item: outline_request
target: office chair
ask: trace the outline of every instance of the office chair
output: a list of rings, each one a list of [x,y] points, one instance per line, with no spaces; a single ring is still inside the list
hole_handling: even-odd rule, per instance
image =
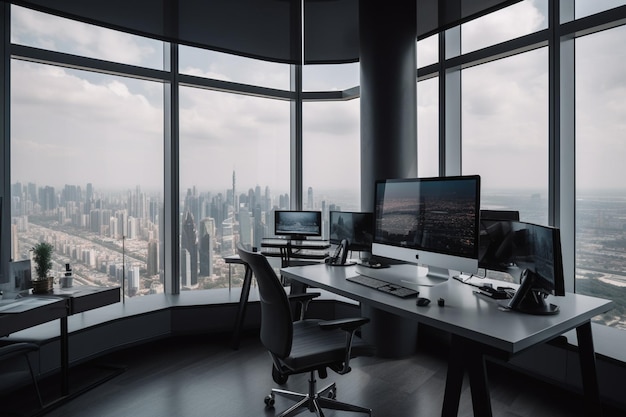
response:
[[[287,417],[301,412],[304,407],[322,417],[322,408],[366,413],[371,416],[371,409],[340,402],[335,399],[337,390],[335,382],[316,392],[315,371],[323,380],[327,375],[327,367],[341,375],[351,371],[349,364],[351,357],[374,354],[372,348],[354,336],[357,329],[370,320],[366,318],[352,318],[327,321],[316,319],[302,319],[293,321],[288,297],[282,284],[263,254],[248,251],[238,244],[238,251],[241,259],[249,265],[257,280],[261,304],[261,327],[260,334],[261,342],[268,350],[273,362],[272,376],[275,382],[281,385],[285,383],[289,375],[309,372],[309,392],[305,394],[273,388],[265,400],[266,406],[273,407],[276,394],[299,401],[278,416]]]
[[[0,362],[10,361],[19,356],[23,356],[25,358],[32,381],[40,407],[43,407],[43,402],[41,397],[37,379],[34,373],[29,357],[29,353],[35,351],[39,350],[39,346],[33,343],[25,342],[17,342],[0,346]],[[0,372],[0,380],[2,383],[0,386],[4,386],[6,384],[12,386],[12,380],[10,377],[15,373],[11,372]]]

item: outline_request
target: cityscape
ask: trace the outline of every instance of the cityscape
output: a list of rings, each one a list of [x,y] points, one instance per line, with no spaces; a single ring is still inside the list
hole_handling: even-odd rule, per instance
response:
[[[66,264],[71,264],[75,285],[115,286],[123,284],[126,298],[163,293],[162,196],[157,192],[144,191],[138,186],[130,190],[100,190],[96,184],[66,185],[59,190],[49,185],[13,183],[12,188],[11,211],[11,259],[17,261],[31,258],[30,250],[37,242],[47,241],[55,247],[53,272],[57,278],[62,276]],[[274,210],[289,210],[289,195],[284,192],[276,194],[267,187],[256,186],[244,192],[238,192],[233,171],[233,185],[221,191],[205,191],[191,187],[181,196],[180,209],[181,256],[180,285],[181,291],[241,286],[244,269],[226,263],[224,258],[234,254],[237,242],[259,247],[263,237],[273,237]],[[626,329],[626,192],[579,194],[577,204],[576,256],[576,292],[615,300],[615,309],[595,319],[609,326]],[[514,193],[496,190],[482,194],[482,207],[492,209],[517,209],[523,222],[547,224],[547,200],[542,194],[531,190]],[[328,213],[334,210],[359,211],[359,190],[315,192],[309,188],[303,209],[321,211],[323,220],[323,238],[328,238]]]

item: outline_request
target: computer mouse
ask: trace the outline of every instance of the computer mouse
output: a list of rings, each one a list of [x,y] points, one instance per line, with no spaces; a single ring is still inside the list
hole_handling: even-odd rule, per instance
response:
[[[416,302],[417,306],[426,306],[430,303],[430,299],[423,297],[418,297]]]

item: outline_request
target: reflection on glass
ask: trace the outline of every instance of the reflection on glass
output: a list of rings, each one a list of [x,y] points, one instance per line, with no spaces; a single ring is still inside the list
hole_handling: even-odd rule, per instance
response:
[[[461,25],[462,53],[466,53],[536,32],[547,28],[548,22],[548,0],[525,0],[495,12],[486,15]]]
[[[436,77],[428,80],[417,82],[417,102],[418,106],[417,115],[417,145],[418,177],[424,177],[438,176],[439,171],[439,141],[438,137],[439,133],[438,84],[439,79]]]
[[[548,213],[548,65],[547,47],[463,70],[462,103],[462,173],[466,175],[481,174],[481,209],[510,209],[519,211],[522,220],[547,225]]]
[[[129,34],[39,12],[33,10],[11,5],[11,42],[17,44],[115,62],[157,69],[163,69],[163,42]]]
[[[163,292],[162,210],[163,188],[163,93],[161,84],[19,61],[11,61],[11,191],[14,204],[11,210],[11,257],[16,260],[29,258],[29,249],[38,241],[53,243],[53,276],[62,277],[67,262],[71,265],[74,285],[111,286],[125,284],[125,296],[130,297]]]
[[[290,65],[264,61],[203,49],[179,45],[180,73],[206,78],[285,90],[290,90]]]
[[[616,28],[576,39],[576,271],[576,292],[612,299],[616,307],[608,313],[597,318],[598,322],[621,329],[626,329],[626,298],[623,293],[626,286],[626,234],[624,224],[626,216],[626,190],[624,186],[626,145],[623,140],[626,134],[626,112],[623,104],[626,97],[624,86],[626,79],[626,54],[622,47],[626,38],[626,26]]]
[[[270,236],[273,231],[273,213],[276,208],[289,209],[290,143],[289,126],[290,102],[184,87],[180,88],[180,199],[181,261],[180,280],[181,290],[207,289],[241,285],[243,278],[243,268],[230,268],[224,258],[235,254],[237,242],[261,248],[261,238]]]

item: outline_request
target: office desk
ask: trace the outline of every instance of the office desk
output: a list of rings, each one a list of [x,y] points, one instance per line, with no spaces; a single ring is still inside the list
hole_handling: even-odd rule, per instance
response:
[[[601,410],[590,321],[592,317],[610,310],[613,305],[612,301],[570,293],[563,297],[551,298],[552,302],[560,306],[560,313],[552,316],[533,316],[511,311],[501,311],[496,300],[473,294],[473,288],[453,279],[432,287],[413,287],[420,291],[420,296],[429,298],[432,302],[426,307],[416,307],[415,298],[402,299],[346,280],[348,276],[356,276],[355,267],[337,267],[322,264],[310,266],[282,268],[281,272],[284,276],[311,286],[324,289],[375,307],[398,316],[405,317],[447,332],[451,334],[450,356],[442,412],[443,417],[457,416],[464,373],[468,373],[475,416],[491,416],[492,412],[484,361],[486,356],[507,360],[530,347],[550,340],[572,329],[576,329],[579,346],[579,356],[583,377],[583,385],[588,415],[601,416]],[[445,299],[445,307],[439,307],[436,303],[439,298]],[[410,287],[405,281],[399,284]]]
[[[18,331],[58,319],[60,323],[60,353],[61,375],[61,395],[65,398],[69,393],[69,347],[68,316],[115,303],[120,301],[120,287],[103,287],[77,286],[70,288],[55,288],[53,292],[45,295],[28,295],[19,299],[11,300],[5,305],[0,302],[0,336],[5,336]],[[11,304],[14,308],[8,308]]]
[[[326,251],[330,246],[330,242],[323,240],[295,240],[274,238],[262,239],[261,246],[262,248],[261,253],[266,256],[273,257],[281,257],[281,267],[288,267],[292,259],[311,260],[315,260],[319,261],[325,259],[330,254]]]

